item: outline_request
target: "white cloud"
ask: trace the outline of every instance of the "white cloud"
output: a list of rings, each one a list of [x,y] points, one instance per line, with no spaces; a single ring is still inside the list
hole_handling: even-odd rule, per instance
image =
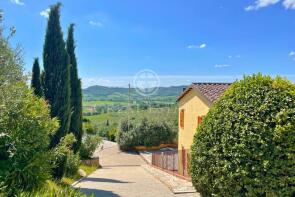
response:
[[[206,44],[204,43],[200,45],[199,48],[205,48],[206,46]]]
[[[215,68],[219,68],[230,67],[232,65],[224,64],[218,64],[214,65]]]
[[[13,3],[21,6],[22,6],[26,4],[20,0],[9,0]]]
[[[91,26],[102,27],[103,24],[102,23],[98,21],[94,21],[90,20],[89,23]]]
[[[46,18],[50,17],[49,16],[50,9],[48,7],[47,9],[40,12],[40,15]]]
[[[295,51],[291,51],[289,54],[289,55],[295,62]]]
[[[188,45],[187,48],[190,49],[195,49],[200,47],[196,45],[195,45]]]
[[[257,10],[261,8],[267,7],[268,6],[273,5],[281,1],[279,0],[256,0],[254,3],[254,5],[247,6],[245,9],[247,11]],[[286,1],[288,0],[284,0]]]
[[[200,45],[188,45],[187,48],[190,49],[199,49],[197,48],[201,49],[206,47],[206,44],[204,43]]]
[[[295,0],[284,0],[283,5],[286,9],[295,9]]]

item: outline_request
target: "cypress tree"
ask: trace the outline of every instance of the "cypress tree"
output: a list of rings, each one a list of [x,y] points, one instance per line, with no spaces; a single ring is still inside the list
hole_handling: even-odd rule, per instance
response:
[[[73,133],[76,139],[76,142],[73,147],[75,153],[79,150],[81,144],[83,132],[82,125],[82,99],[81,82],[78,76],[77,61],[75,53],[75,49],[74,32],[74,24],[69,25],[68,34],[66,45],[67,52],[69,56],[70,64],[71,91],[71,114],[72,112],[71,118],[70,127],[69,131]]]
[[[45,72],[44,69],[41,73],[40,77],[41,87],[43,95],[44,97],[44,93],[45,81]]]
[[[43,96],[42,85],[41,86],[40,70],[39,62],[38,58],[35,58],[34,61],[32,71],[32,75],[31,86],[33,89],[35,95],[40,97]]]
[[[45,98],[51,106],[51,116],[59,119],[60,123],[60,127],[57,132],[53,135],[51,139],[50,148],[55,147],[59,142],[61,138],[67,134],[69,130],[70,120],[70,68],[68,56],[65,47],[65,43],[63,39],[63,35],[62,30],[60,24],[60,8],[61,4],[59,3],[52,6],[51,7],[46,31],[44,48],[43,51],[43,58],[45,75],[44,78],[44,90]]]

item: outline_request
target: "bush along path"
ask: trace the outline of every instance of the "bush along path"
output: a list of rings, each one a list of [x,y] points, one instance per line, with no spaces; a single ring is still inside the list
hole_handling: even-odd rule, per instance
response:
[[[70,187],[61,180],[64,175],[71,176],[76,174],[80,164],[80,160],[78,150],[81,144],[81,119],[79,109],[75,109],[77,111],[76,117],[71,120],[78,125],[77,130],[69,131],[71,114],[70,99],[70,74],[69,69],[73,62],[68,62],[68,57],[59,20],[60,16],[59,3],[50,7],[48,23],[46,32],[43,56],[44,71],[40,72],[38,59],[35,59],[34,64],[31,89],[26,84],[27,78],[23,73],[23,52],[18,48],[16,49],[12,48],[9,42],[15,31],[13,27],[6,38],[3,32],[3,12],[0,10],[0,93],[0,192],[0,196],[86,196]],[[79,104],[81,99],[78,94],[81,94],[81,90],[77,88],[78,93],[73,94]],[[76,72],[76,83],[79,80]],[[73,146],[76,147],[74,155]],[[75,53],[73,49],[71,56]],[[74,42],[71,47],[74,48]],[[82,107],[77,104],[78,108]],[[70,48],[68,44],[67,49]]]
[[[233,83],[223,96],[211,109],[198,129],[194,138],[194,143],[192,147],[190,164],[193,183],[197,190],[202,192],[203,196],[295,196],[295,172],[294,168],[295,160],[295,85],[288,81],[278,77],[274,79],[268,76],[258,75],[249,76],[240,81]]]

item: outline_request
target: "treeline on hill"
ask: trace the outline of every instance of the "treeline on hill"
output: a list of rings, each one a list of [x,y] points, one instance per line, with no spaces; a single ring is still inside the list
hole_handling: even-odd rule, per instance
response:
[[[68,175],[77,173],[80,162],[80,154],[79,150],[83,150],[83,156],[88,157],[93,151],[98,143],[98,139],[93,142],[88,140],[87,143],[92,143],[91,146],[82,142],[82,104],[81,83],[78,77],[76,57],[75,56],[75,46],[73,34],[74,30],[74,25],[70,25],[68,33],[67,42],[63,41],[63,36],[60,24],[60,4],[51,6],[46,32],[43,55],[43,59],[44,71],[41,72],[38,59],[35,59],[33,66],[32,81],[31,89],[26,86],[26,77],[22,74],[23,67],[22,54],[20,50],[14,49],[10,46],[9,41],[15,30],[11,29],[10,35],[5,37],[2,26],[0,28],[0,108],[0,196],[74,196],[84,196],[78,191],[69,188],[57,187],[51,180],[59,180],[66,174]],[[4,15],[0,14],[1,25]]]
[[[97,86],[91,86],[87,88],[82,90],[83,91],[84,101],[95,101],[99,100],[102,101],[127,102],[129,98],[129,92],[128,88],[120,87],[109,87],[101,86],[95,85]],[[170,87],[159,87],[159,90],[152,95],[151,94],[149,98],[152,102],[163,103],[175,103],[177,96],[182,92],[184,87],[186,86],[172,86]],[[146,98],[137,93],[135,88],[131,88],[130,91],[130,95],[135,103],[139,104]]]

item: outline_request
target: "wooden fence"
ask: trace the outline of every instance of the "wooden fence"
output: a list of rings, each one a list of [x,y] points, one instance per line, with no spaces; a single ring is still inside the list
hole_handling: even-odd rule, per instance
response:
[[[152,165],[170,172],[171,173],[179,175],[184,177],[189,178],[189,172],[188,174],[189,164],[189,150],[185,149],[181,149],[183,150],[174,150],[153,152],[152,155]]]

